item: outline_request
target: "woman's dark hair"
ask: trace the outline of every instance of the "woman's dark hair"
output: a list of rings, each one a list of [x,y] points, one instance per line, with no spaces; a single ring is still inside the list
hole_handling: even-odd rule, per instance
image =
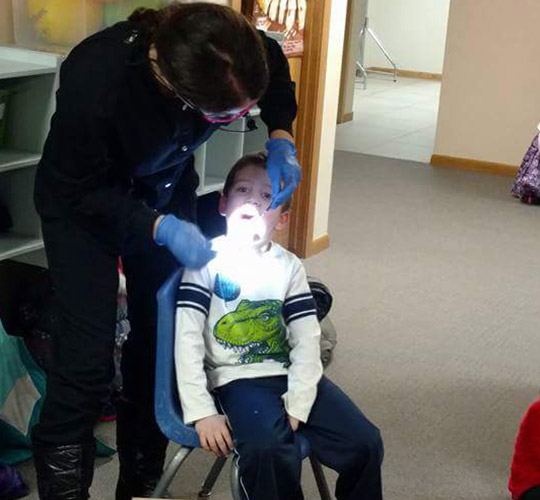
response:
[[[173,4],[158,10],[141,8],[134,11],[128,19],[133,22],[139,24],[148,35],[157,52],[157,63],[162,74],[179,95],[184,97],[206,111],[218,112],[242,106],[246,100],[255,100],[261,97],[268,85],[269,75],[265,47],[261,36],[246,18],[231,8],[209,3],[198,2],[187,4]]]

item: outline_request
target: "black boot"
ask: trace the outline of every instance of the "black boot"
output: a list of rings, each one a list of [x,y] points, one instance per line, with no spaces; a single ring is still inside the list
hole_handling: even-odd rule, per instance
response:
[[[152,417],[142,418],[135,405],[121,398],[117,405],[117,448],[120,465],[118,481],[116,491],[116,500],[130,500],[134,497],[151,497],[154,490],[161,476],[165,459],[166,449],[168,441],[161,433]]]
[[[95,442],[90,443],[54,446],[48,446],[34,445],[34,460],[37,477],[39,497],[42,500],[87,500],[89,496],[89,488],[93,478],[95,450]]]

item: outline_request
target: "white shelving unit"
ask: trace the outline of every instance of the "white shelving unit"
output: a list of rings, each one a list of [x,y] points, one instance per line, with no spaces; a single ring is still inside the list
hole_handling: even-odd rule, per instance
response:
[[[247,118],[243,118],[214,133],[210,140],[199,148],[195,156],[195,166],[201,180],[198,192],[199,196],[222,189],[227,173],[235,162],[245,154],[263,151],[267,137],[267,128],[260,118],[260,112],[257,108],[250,113],[257,126],[256,130],[245,132],[239,132],[247,130]]]
[[[0,145],[0,201],[7,206],[13,222],[13,228],[7,233],[0,233],[0,260],[11,258],[23,258],[29,254],[43,248],[39,219],[33,205],[33,190],[35,173],[49,125],[49,121],[53,110],[53,101],[60,56],[52,54],[19,48],[0,46],[0,88],[9,93],[5,115],[6,125],[4,142]]]

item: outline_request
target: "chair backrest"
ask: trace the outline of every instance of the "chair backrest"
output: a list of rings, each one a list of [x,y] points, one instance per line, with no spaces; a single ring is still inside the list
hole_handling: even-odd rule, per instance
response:
[[[157,326],[156,367],[154,408],[156,421],[165,436],[170,440],[189,448],[201,447],[198,436],[193,427],[184,424],[178,394],[174,361],[175,322],[177,290],[182,276],[181,267],[171,275],[160,288],[157,294],[158,316]]]

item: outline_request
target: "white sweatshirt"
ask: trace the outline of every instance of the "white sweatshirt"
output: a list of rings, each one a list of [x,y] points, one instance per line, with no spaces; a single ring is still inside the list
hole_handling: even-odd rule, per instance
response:
[[[317,384],[322,374],[322,365],[320,359],[320,328],[316,315],[316,309],[303,266],[297,257],[274,242],[265,253],[229,251],[226,238],[222,237],[214,240],[214,246],[218,251],[217,257],[201,270],[185,270],[177,295],[175,358],[178,387],[184,420],[188,424],[218,413],[210,391],[237,379],[284,375],[288,375],[288,389],[283,398],[287,413],[303,422],[307,421],[317,393]]]

